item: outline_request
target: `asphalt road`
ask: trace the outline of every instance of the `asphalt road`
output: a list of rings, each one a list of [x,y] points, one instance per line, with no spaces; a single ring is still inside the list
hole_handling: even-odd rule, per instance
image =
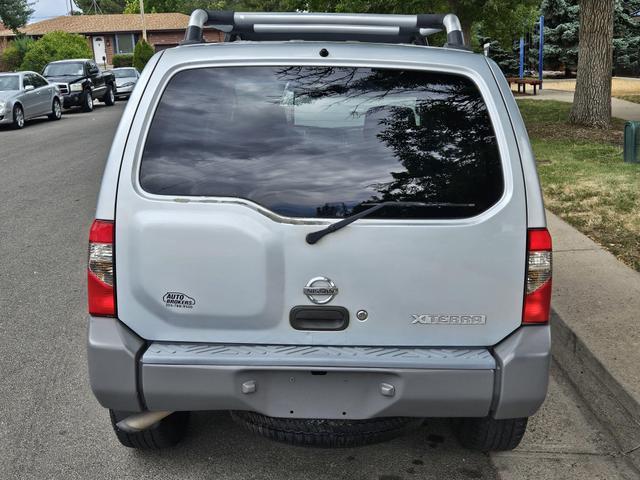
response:
[[[107,413],[95,402],[88,385],[85,357],[86,318],[85,309],[85,269],[88,229],[92,220],[103,164],[124,103],[111,107],[98,106],[93,113],[67,113],[60,122],[33,121],[22,131],[0,129],[0,479],[250,479],[370,479],[379,480],[440,479],[638,479],[640,474],[629,467],[604,425],[599,424],[555,364],[548,400],[532,421],[522,446],[514,452],[489,455],[465,451],[458,446],[445,420],[426,421],[424,427],[388,443],[356,449],[332,450],[293,448],[256,437],[234,425],[226,413],[200,413],[193,415],[189,437],[176,449],[159,452],[138,452],[119,446],[112,432]]]

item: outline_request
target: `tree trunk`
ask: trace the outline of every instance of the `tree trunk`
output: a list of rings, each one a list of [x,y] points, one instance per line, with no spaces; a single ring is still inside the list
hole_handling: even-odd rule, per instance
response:
[[[576,87],[574,100],[570,115],[570,122],[575,124],[601,128],[609,128],[611,120],[611,82],[612,60],[613,22],[613,0],[580,0],[580,15],[579,46]]]
[[[465,45],[469,47],[471,46],[471,42],[472,30],[473,22],[471,21],[467,21],[465,18],[465,21],[461,21],[461,26],[464,39]]]
[[[448,11],[457,15],[461,25],[465,45],[471,47],[472,26],[475,19],[473,15],[474,10],[470,10],[461,5],[463,2],[459,0],[447,0],[448,7]],[[424,8],[428,11],[431,8]],[[428,3],[429,7],[433,5]]]

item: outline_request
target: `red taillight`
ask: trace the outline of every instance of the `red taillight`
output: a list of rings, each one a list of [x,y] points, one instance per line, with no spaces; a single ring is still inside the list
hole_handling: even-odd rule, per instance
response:
[[[525,295],[522,324],[537,324],[549,322],[550,311],[552,272],[552,244],[551,237],[547,229],[529,229],[527,243],[527,263]]]
[[[100,220],[95,220],[91,226],[89,238],[88,279],[88,298],[89,314],[97,316],[115,316],[115,297],[113,272],[114,272],[113,252],[114,234],[114,225],[112,221]]]

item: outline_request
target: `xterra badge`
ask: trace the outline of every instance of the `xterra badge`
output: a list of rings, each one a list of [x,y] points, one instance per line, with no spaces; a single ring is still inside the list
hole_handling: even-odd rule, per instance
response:
[[[411,324],[445,325],[484,325],[486,322],[486,316],[473,314],[464,315],[432,314],[415,314],[411,315],[413,320]]]
[[[185,294],[178,292],[167,292],[163,297],[166,307],[175,308],[184,308],[191,309],[196,304],[195,299]]]

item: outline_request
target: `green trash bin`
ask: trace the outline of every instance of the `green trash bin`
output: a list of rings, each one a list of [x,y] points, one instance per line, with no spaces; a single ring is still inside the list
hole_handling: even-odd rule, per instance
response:
[[[636,121],[629,121],[625,123],[624,136],[624,162],[629,163],[640,163],[640,122]]]

